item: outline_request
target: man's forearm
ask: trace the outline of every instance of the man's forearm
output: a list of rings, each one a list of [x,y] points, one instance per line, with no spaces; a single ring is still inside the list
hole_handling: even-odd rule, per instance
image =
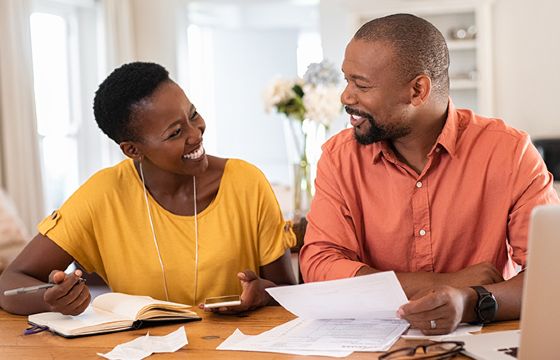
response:
[[[481,285],[486,286],[490,284],[498,284],[504,281],[499,271],[491,263],[479,263],[468,267],[459,271],[450,273],[420,272],[396,272],[397,277],[407,296],[410,299],[414,298],[417,294],[438,286],[451,286],[457,288],[462,288]],[[356,273],[356,276],[374,273],[380,271],[365,265]]]
[[[484,288],[493,294],[498,304],[498,310],[495,319],[496,321],[511,320],[516,320],[520,318],[522,297],[524,278],[524,274],[523,272],[510,279],[499,283],[484,285]],[[473,304],[472,306],[465,306],[465,311],[463,315],[463,321],[472,321],[476,320],[476,315],[474,309],[474,305],[477,301],[478,297],[477,292],[473,290],[469,292],[468,300],[467,304]]]
[[[498,310],[495,319],[495,321],[520,319],[522,293],[523,289],[524,276],[523,272],[512,278],[506,281],[502,281],[489,284],[479,283],[470,283],[459,286],[457,286],[457,278],[453,277],[453,273],[447,274],[442,274],[426,272],[418,272],[416,273],[396,273],[400,283],[408,298],[412,299],[416,293],[425,291],[436,286],[443,285],[453,286],[460,288],[465,295],[465,300],[462,321],[467,322],[476,321],[477,317],[475,313],[475,308],[478,298],[476,291],[469,286],[482,285],[493,294],[497,301],[498,305]],[[364,265],[356,274],[356,276],[371,274],[380,271]]]

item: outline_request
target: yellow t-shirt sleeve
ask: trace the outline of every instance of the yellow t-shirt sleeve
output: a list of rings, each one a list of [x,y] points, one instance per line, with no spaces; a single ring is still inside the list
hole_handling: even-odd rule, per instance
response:
[[[44,218],[38,225],[38,230],[42,235],[46,236],[54,242],[64,250],[88,272],[98,272],[101,276],[105,275],[102,269],[102,262],[94,231],[93,218],[94,214],[90,213],[89,209],[94,208],[89,200],[96,197],[91,191],[93,187],[86,183],[71,196],[61,207],[50,215]]]
[[[262,173],[259,172],[259,195],[258,232],[260,267],[273,262],[282,256],[286,250],[292,247],[296,244],[296,236],[292,229],[291,223],[284,220],[280,207],[273,191],[270,185]]]

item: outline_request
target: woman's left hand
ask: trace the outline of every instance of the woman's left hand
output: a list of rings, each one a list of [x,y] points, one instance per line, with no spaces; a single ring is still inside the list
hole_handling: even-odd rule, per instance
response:
[[[253,310],[266,305],[270,303],[272,299],[270,295],[264,289],[268,287],[275,286],[274,282],[258,277],[253,270],[247,270],[238,273],[237,276],[241,283],[242,288],[241,301],[241,305],[216,308],[212,309],[204,309],[204,304],[199,304],[199,308],[206,310],[204,311],[226,314],[236,314],[242,312]]]

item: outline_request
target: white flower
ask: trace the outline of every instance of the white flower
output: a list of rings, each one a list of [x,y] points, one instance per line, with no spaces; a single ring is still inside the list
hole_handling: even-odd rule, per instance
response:
[[[303,78],[289,79],[276,79],[265,91],[264,96],[265,108],[268,113],[274,111],[285,115],[290,119],[298,121],[302,126],[304,119],[309,119],[323,125],[328,128],[334,119],[340,114],[342,107],[339,97],[340,95],[340,90],[337,86],[340,81],[340,73],[332,64],[327,61],[310,64]]]
[[[328,128],[333,121],[341,112],[342,106],[340,99],[340,90],[338,87],[331,85],[319,85],[315,86],[307,85],[304,88],[305,95],[303,98],[304,105],[307,112],[306,117],[311,120],[322,124]]]
[[[284,103],[297,96],[293,90],[294,85],[298,83],[302,83],[301,79],[292,80],[290,79],[283,79],[279,78],[272,82],[270,86],[265,90],[264,95],[265,108],[267,112],[271,112],[271,111],[276,109],[279,104]]]

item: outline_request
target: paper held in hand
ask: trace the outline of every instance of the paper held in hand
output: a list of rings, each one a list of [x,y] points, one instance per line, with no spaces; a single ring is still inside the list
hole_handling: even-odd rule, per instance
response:
[[[407,303],[407,298],[394,272],[389,271],[368,275],[336,280],[308,283],[292,286],[275,287],[266,289],[274,299],[289,311],[303,319],[397,319],[396,313],[399,307]]]
[[[408,302],[405,294],[394,272],[382,272],[369,275],[345,279],[271,288],[266,289],[273,298],[298,318],[256,336],[249,336],[237,331],[219,346],[219,350],[262,351],[306,355],[317,355],[343,357],[355,351],[384,351],[389,349],[409,325],[406,321],[397,318],[396,313],[399,307]]]
[[[189,310],[190,306],[178,303],[157,300],[147,296],[130,295],[119,293],[107,293],[97,296],[90,306],[81,314],[77,316],[64,315],[56,312],[45,312],[28,316],[28,322],[33,325],[46,326],[52,332],[65,337],[73,337],[134,329],[148,325],[172,321],[182,322],[200,320],[199,316],[194,312]]]

